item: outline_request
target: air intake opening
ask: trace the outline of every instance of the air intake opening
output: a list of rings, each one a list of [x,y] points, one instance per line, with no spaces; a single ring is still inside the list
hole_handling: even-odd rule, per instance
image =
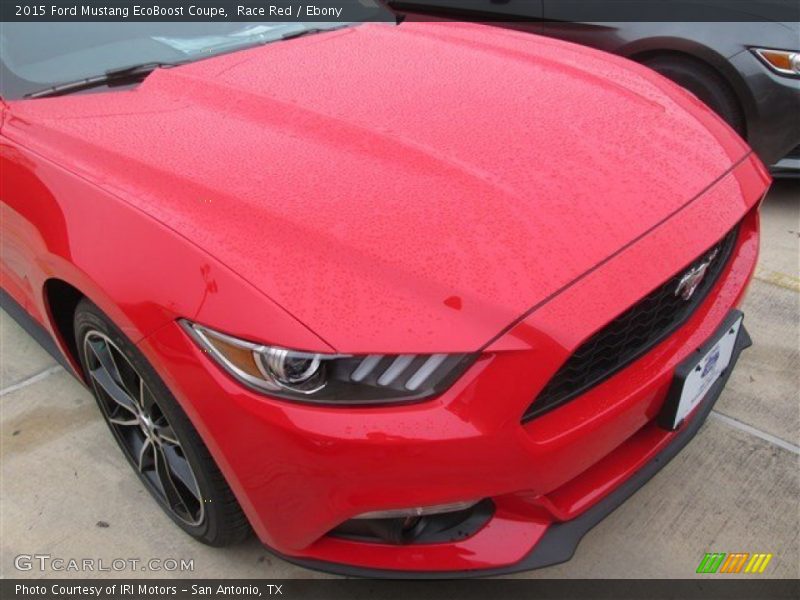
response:
[[[387,518],[359,518],[346,521],[331,531],[330,536],[372,543],[405,544],[443,543],[458,541],[472,536],[490,520],[494,512],[494,505],[490,499],[485,499],[465,509],[426,515],[412,515]]]

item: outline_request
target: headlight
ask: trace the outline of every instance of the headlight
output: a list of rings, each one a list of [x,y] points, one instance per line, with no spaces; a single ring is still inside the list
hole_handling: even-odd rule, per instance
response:
[[[753,48],[752,51],[771,69],[779,74],[788,75],[800,76],[800,52],[767,49]]]
[[[417,401],[440,393],[449,387],[475,359],[475,354],[459,354],[347,355],[311,353],[258,344],[237,338],[182,319],[180,324],[198,344],[221,367],[241,383],[272,396],[298,401],[343,405],[397,403]]]

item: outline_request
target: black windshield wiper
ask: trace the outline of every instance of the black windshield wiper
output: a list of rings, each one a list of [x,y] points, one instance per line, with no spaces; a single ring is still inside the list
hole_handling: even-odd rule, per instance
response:
[[[35,98],[57,96],[87,89],[104,86],[121,85],[141,80],[158,68],[166,68],[183,64],[179,62],[147,62],[108,70],[103,74],[71,82],[56,85],[46,89],[27,94],[25,98]]]
[[[350,26],[350,23],[344,23],[337,26],[318,28],[308,28],[296,31],[286,33],[281,35],[280,40],[286,40],[291,39],[311,34],[333,31],[339,29]]]
[[[310,28],[291,32],[285,33],[281,35],[280,40],[286,40],[291,39],[307,35],[312,34],[318,33],[323,30],[319,28]]]

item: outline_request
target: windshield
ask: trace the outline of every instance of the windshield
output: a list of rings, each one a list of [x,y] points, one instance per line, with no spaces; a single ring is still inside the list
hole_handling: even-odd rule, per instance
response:
[[[58,85],[104,74],[108,71],[145,63],[179,63],[197,60],[315,30],[323,31],[353,24],[340,22],[169,22],[57,23],[20,22],[4,23],[0,33],[0,94],[6,99],[14,99]]]

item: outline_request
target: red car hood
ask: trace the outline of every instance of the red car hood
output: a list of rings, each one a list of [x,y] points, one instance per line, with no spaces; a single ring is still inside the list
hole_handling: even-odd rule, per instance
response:
[[[707,110],[645,69],[593,50],[505,30],[462,24],[409,23],[396,27],[375,23],[283,42],[155,72],[136,90],[17,102],[13,112],[58,161],[147,212],[233,269],[342,352],[472,351],[478,349],[521,314],[680,208],[747,153],[747,147],[725,128],[707,129]]]

